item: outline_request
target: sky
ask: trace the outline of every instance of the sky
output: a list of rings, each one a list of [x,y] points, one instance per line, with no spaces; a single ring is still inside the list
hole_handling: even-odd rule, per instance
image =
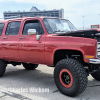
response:
[[[76,28],[81,29],[83,28],[83,18],[84,18],[84,27],[86,28],[90,28],[90,25],[95,25],[100,24],[100,0],[0,0],[0,18],[3,18],[3,12],[6,11],[16,11],[20,10],[21,11],[25,10],[26,11],[30,11],[30,10],[32,7],[33,6],[37,7],[39,10],[42,10],[47,9],[45,10],[59,9],[63,8],[64,10],[64,18],[69,20],[73,23]],[[81,16],[85,16],[83,17]]]

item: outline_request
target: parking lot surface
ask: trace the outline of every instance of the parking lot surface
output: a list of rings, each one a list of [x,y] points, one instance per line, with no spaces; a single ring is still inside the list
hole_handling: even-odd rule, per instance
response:
[[[43,65],[39,65],[39,67],[34,70],[29,71],[24,69],[22,65],[18,66],[15,67],[9,64],[7,67],[6,72],[4,76],[0,78],[0,100],[100,100],[100,82],[98,81],[97,81],[90,76],[88,78],[88,82],[86,90],[81,94],[76,97],[70,97],[66,96],[59,92],[54,82],[53,74],[54,68]]]

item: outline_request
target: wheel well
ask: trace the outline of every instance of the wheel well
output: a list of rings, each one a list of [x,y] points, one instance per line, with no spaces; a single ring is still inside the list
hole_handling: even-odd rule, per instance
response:
[[[53,59],[54,63],[53,61],[54,66],[55,66],[57,62],[63,59],[67,58],[71,58],[76,59],[82,63],[84,63],[83,56],[83,55],[80,51],[74,50],[57,50],[54,55],[54,61]]]

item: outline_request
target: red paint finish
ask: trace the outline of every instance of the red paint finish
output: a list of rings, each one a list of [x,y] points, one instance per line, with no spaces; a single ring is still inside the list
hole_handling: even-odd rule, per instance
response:
[[[2,36],[2,53],[3,59],[8,60],[20,61],[18,47],[19,49],[19,34],[17,35],[8,35],[4,34],[6,33],[6,28],[5,28],[4,32]],[[7,27],[7,26],[9,22],[14,22],[12,21],[7,21],[5,25],[5,27]],[[13,20],[16,21],[22,21],[20,20]],[[4,40],[4,38],[5,38],[5,39]]]
[[[15,61],[31,63],[44,64],[48,65],[53,66],[54,56],[55,52],[58,50],[75,50],[79,51],[83,54],[83,58],[85,62],[89,63],[89,59],[86,59],[85,56],[87,55],[96,57],[97,40],[96,39],[84,38],[79,37],[61,36],[56,36],[56,34],[48,34],[42,20],[45,17],[32,17],[34,18],[29,17],[27,18],[22,18],[10,20],[2,21],[5,23],[5,27],[4,27],[2,35],[0,37],[0,53],[0,58],[4,58],[2,59],[10,61]],[[22,35],[24,24],[26,20],[39,20],[41,22],[44,32],[44,33],[41,37],[39,41],[36,40],[36,35]],[[14,36],[6,36],[5,34],[7,25],[9,21],[19,21],[19,20],[21,21],[21,25],[20,30],[18,35]],[[3,39],[3,37],[8,37],[5,39]],[[20,37],[25,37],[21,39],[20,38]]]
[[[70,88],[73,84],[73,77],[69,70],[65,69],[62,69],[60,72],[59,77],[61,84],[66,88]],[[67,85],[63,82],[62,78],[62,74],[65,73],[65,72],[69,74],[70,78],[71,79],[70,84]]]
[[[40,64],[44,63],[44,44],[45,36],[41,36],[41,37],[40,41],[37,41],[36,39],[36,35],[32,35],[34,36],[23,36],[24,37],[26,38],[20,39],[19,44],[19,52],[21,61],[24,62],[38,63],[42,63]],[[22,38],[22,35],[20,35],[21,36]]]
[[[2,43],[1,45],[2,41],[3,35],[0,35],[0,58],[3,59],[2,50]],[[4,26],[5,26],[5,21],[0,21],[0,23],[4,23]],[[5,28],[6,27],[4,27],[2,33],[3,34],[5,30]]]
[[[22,27],[20,34],[20,37],[25,37],[19,40],[19,51],[20,59],[22,62],[39,63],[44,64],[45,62],[44,58],[44,54],[45,50],[44,51],[45,37],[45,32],[42,36],[41,34],[41,37],[39,41],[36,40],[36,35],[24,35],[22,34],[25,22],[28,20],[39,20],[41,23],[41,20],[37,18],[38,19],[36,19],[30,18],[32,19],[28,19],[22,22],[24,23],[21,25]]]
[[[60,36],[51,35],[47,35],[46,37],[45,50],[45,58],[46,64],[51,65],[53,65],[54,55],[57,49],[58,50],[75,50],[79,51],[83,54],[83,58],[85,62],[89,62],[89,59],[87,59],[86,60],[85,55],[89,55],[94,56],[95,59],[96,57],[96,48],[97,48],[96,46],[97,40],[93,39],[85,38],[77,37],[63,36],[60,37]]]

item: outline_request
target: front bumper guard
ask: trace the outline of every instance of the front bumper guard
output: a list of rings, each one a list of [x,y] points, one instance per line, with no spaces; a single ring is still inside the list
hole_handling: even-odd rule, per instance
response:
[[[89,59],[89,63],[94,64],[100,64],[100,59]]]

